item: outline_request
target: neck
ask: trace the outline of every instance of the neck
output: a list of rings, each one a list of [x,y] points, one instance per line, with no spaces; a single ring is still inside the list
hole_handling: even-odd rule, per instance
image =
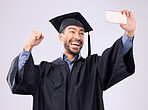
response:
[[[70,62],[74,60],[75,56],[75,55],[69,53],[65,53],[63,54],[67,55],[68,58]]]
[[[68,58],[70,62],[74,60],[75,56],[76,55],[72,54],[66,50],[64,48],[63,53],[63,54],[67,55]]]

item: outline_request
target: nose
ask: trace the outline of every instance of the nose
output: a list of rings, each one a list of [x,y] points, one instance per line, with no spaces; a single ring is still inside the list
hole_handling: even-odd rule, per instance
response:
[[[80,37],[79,33],[76,33],[74,37],[74,38],[79,39],[80,39]]]

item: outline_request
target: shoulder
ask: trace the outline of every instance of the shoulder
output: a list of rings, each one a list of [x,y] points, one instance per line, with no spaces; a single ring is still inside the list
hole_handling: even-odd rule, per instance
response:
[[[97,54],[92,54],[94,55],[87,56],[85,60],[85,63],[91,65],[98,64],[96,63],[100,62],[100,56]]]
[[[39,64],[42,65],[46,65],[50,66],[48,65],[52,66],[64,64],[66,62],[61,58],[60,57],[50,62],[46,61],[43,61]]]
[[[97,54],[93,54],[93,55],[88,56],[87,55],[86,60],[96,60],[100,58],[101,57]]]

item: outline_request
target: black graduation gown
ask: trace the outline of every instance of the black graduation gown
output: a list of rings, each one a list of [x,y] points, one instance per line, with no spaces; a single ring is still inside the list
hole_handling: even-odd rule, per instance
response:
[[[16,57],[12,63],[11,67],[8,74],[7,79],[9,85],[12,91],[12,93],[16,94],[33,95],[33,110],[104,110],[103,101],[103,91],[107,89],[128,76],[134,73],[134,69],[135,69],[133,57],[132,48],[124,58],[122,56],[122,44],[121,38],[116,41],[112,47],[107,49],[103,53],[101,57],[96,54],[89,56],[85,59],[81,58],[77,61],[75,63],[71,72],[69,71],[68,64],[60,58],[57,59],[52,62],[47,62],[43,61],[40,65],[34,65],[33,59],[31,54],[26,63],[23,67],[18,74],[18,57]]]

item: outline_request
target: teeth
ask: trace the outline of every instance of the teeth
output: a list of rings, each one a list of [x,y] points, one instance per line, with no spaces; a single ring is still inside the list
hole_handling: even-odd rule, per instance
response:
[[[72,42],[71,44],[79,46],[79,43],[75,42]]]

